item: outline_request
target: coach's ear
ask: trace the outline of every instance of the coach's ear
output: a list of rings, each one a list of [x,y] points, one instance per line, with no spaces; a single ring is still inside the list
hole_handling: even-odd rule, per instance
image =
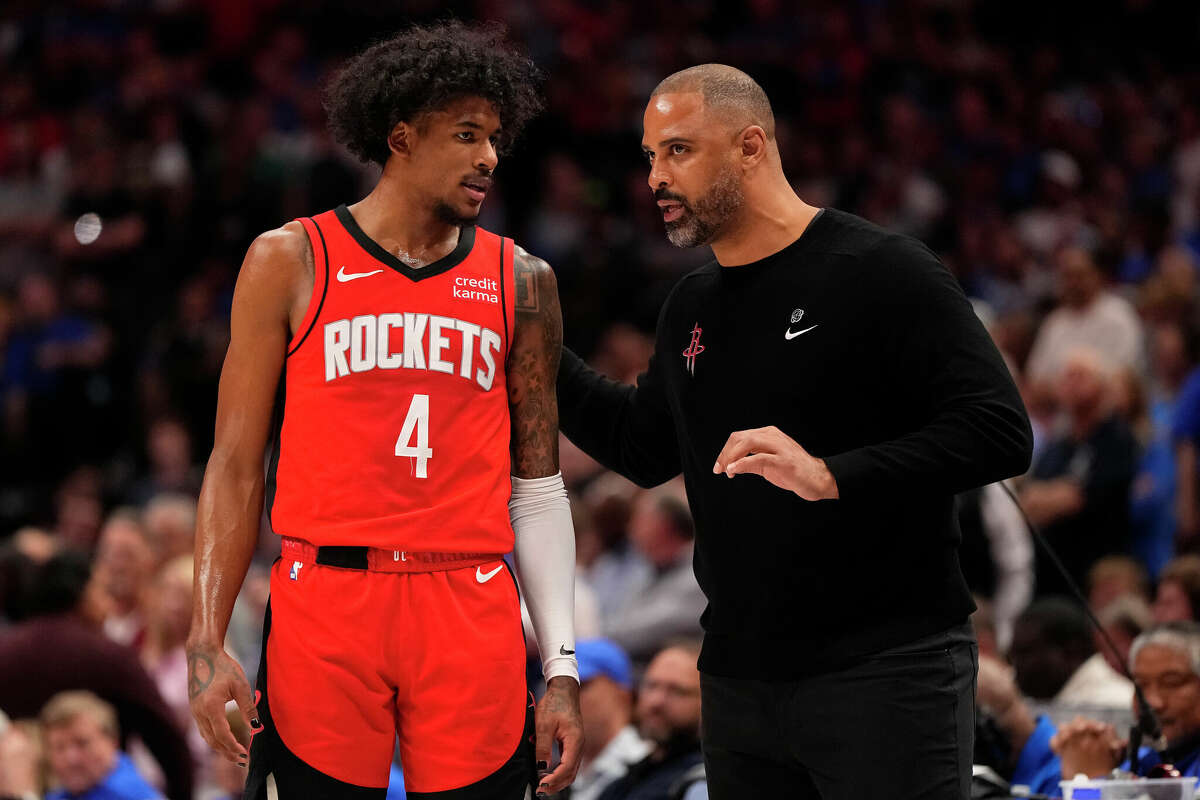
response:
[[[415,126],[411,123],[403,120],[395,124],[388,137],[388,145],[391,153],[407,158],[411,153],[416,134]]]
[[[766,157],[768,150],[768,138],[763,128],[758,125],[750,125],[740,131],[737,137],[737,142],[740,150],[739,155],[744,169],[749,169],[759,164]]]

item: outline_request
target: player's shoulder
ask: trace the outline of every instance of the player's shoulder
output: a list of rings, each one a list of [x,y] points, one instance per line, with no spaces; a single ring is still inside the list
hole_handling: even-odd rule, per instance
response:
[[[519,244],[514,241],[513,245],[514,249],[514,269],[519,268],[537,274],[548,273],[553,276],[553,270],[550,264],[545,260],[531,253]]]
[[[537,286],[537,293],[553,292],[557,297],[557,283],[553,269],[547,261],[530,253],[514,241],[513,273],[517,291],[518,309],[523,309],[521,298],[530,298],[536,296],[530,289]]]
[[[307,232],[299,221],[291,221],[279,227],[259,234],[250,244],[239,274],[239,280],[285,289],[297,288],[311,283],[315,275],[315,264],[313,248]]]
[[[308,234],[301,222],[295,219],[279,227],[260,233],[252,242],[247,254],[247,262],[253,259],[257,261],[275,261],[293,259],[306,260],[312,258],[312,249]]]

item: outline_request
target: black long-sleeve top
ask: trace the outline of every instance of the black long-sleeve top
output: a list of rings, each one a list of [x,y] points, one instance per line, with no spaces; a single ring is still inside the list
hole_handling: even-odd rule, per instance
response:
[[[635,387],[615,383],[594,372],[569,350],[564,352],[558,385],[561,429],[572,441],[607,467],[646,487],[683,473],[696,527],[694,570],[709,603],[701,619],[706,634],[699,668],[714,675],[783,680],[830,669],[962,622],[974,608],[956,558],[959,535],[953,502],[955,493],[1022,473],[1029,467],[1033,440],[1027,414],[1005,364],[954,278],[924,245],[844,212],[826,208],[795,243],[755,263],[725,268],[714,261],[686,276],[673,290],[659,315],[654,356]],[[711,472],[716,458],[732,431],[775,425],[826,464],[837,482],[840,499],[808,502],[754,474],[729,477]]]

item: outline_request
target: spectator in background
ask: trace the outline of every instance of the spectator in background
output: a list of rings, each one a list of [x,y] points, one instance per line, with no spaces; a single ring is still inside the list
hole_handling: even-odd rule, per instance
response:
[[[997,773],[1014,785],[1028,786],[1031,792],[1053,795],[1057,794],[1061,771],[1059,759],[1050,747],[1050,742],[1057,730],[1047,714],[1035,715],[1022,697],[1015,683],[1012,668],[998,660],[980,653],[977,692],[977,703],[982,713],[994,722],[1002,738],[997,744],[1001,752],[994,754],[997,763],[991,764]]]
[[[1167,564],[1160,577],[1153,608],[1155,622],[1159,623],[1193,621],[1197,619],[1197,610],[1200,610],[1200,556],[1189,554],[1175,558]]]
[[[63,547],[90,553],[95,549],[103,520],[102,477],[95,467],[83,466],[75,469],[63,480],[54,494],[54,538]]]
[[[155,683],[164,701],[174,713],[179,728],[185,731],[194,762],[199,765],[208,762],[210,752],[201,735],[192,716],[189,705],[187,659],[185,645],[191,619],[193,580],[193,561],[191,555],[175,556],[161,568],[148,588],[146,608],[146,633],[140,648],[141,661]]]
[[[641,680],[636,705],[639,735],[651,743],[652,750],[644,759],[630,767],[628,773],[611,784],[599,797],[603,800],[707,800],[707,787],[703,780],[703,760],[700,749],[700,676],[696,663],[699,653],[699,643],[688,643],[667,646],[654,655]]]
[[[599,554],[580,571],[596,593],[599,612],[602,620],[614,617],[627,600],[632,586],[648,568],[645,560],[629,540],[628,533],[634,498],[640,490],[632,482],[612,472],[604,472],[591,482],[582,493],[581,502],[588,509],[599,548]]]
[[[154,555],[135,509],[123,508],[111,512],[101,531],[94,566],[97,578],[114,605],[104,621],[104,631],[112,640],[125,645],[140,646],[145,632],[146,621],[144,615],[145,593],[154,565]]]
[[[1121,671],[1121,665],[1128,664],[1130,648],[1134,639],[1154,624],[1153,613],[1145,598],[1137,594],[1124,594],[1110,601],[1101,611],[1097,612],[1097,618],[1109,640],[1116,649],[1115,654],[1097,632],[1095,636],[1095,645],[1097,650],[1114,670]]]
[[[1019,498],[1032,523],[1039,526],[1077,584],[1081,584],[1093,562],[1105,555],[1129,550],[1129,493],[1135,465],[1136,443],[1127,424],[1112,413],[1112,374],[1106,360],[1094,350],[1079,348],[1068,354],[1059,382],[1059,396],[1066,415],[1066,429],[1051,440],[1034,462]],[[1048,559],[1038,562],[1037,589],[1040,596],[1065,592],[1066,583]]]
[[[998,659],[1002,658],[1001,651],[996,640],[996,631],[991,602],[982,597],[973,596],[976,608],[969,618],[978,646],[980,655],[985,655]]]
[[[1061,708],[1085,708],[1128,709],[1133,690],[1129,681],[1111,668],[1102,655],[1096,651],[1092,629],[1083,611],[1070,599],[1050,597],[1037,601],[1024,611],[1016,622],[1010,656],[1016,684],[1027,697]]]
[[[1197,487],[1200,483],[1200,471],[1197,467],[1197,448],[1200,441],[1200,364],[1200,353],[1191,352],[1200,348],[1199,336],[1189,329],[1186,337],[1189,353],[1189,364],[1192,368],[1183,381],[1174,406],[1174,422],[1171,434],[1174,447],[1177,492],[1175,500],[1176,534],[1178,546],[1182,549],[1194,549],[1198,546],[1196,538],[1200,531],[1200,497],[1197,492]],[[1194,314],[1195,304],[1191,307]]]
[[[0,710],[0,797],[21,800],[31,798],[41,798],[47,782],[41,731],[37,722],[30,720],[11,722]]]
[[[1090,608],[1097,614],[1101,613],[1114,601],[1126,595],[1134,595],[1146,601],[1150,600],[1148,578],[1145,567],[1137,561],[1127,556],[1114,555],[1104,557],[1095,562],[1088,571],[1087,578],[1088,600]]]
[[[687,503],[668,490],[652,490],[642,493],[635,502],[630,525],[630,541],[648,566],[636,579],[631,579],[623,605],[612,615],[602,621],[603,632],[627,651],[635,663],[646,663],[664,641],[684,636],[699,636],[702,632],[698,621],[706,606],[706,600],[696,581],[692,566],[694,527]]]
[[[130,502],[139,505],[146,504],[157,496],[171,494],[194,497],[198,496],[202,474],[193,461],[190,434],[181,421],[173,418],[164,418],[153,423],[147,432],[146,447],[149,464],[149,472],[135,484],[130,494]]]
[[[183,734],[135,652],[110,640],[100,631],[109,602],[92,574],[87,558],[70,550],[52,557],[32,580],[33,596],[29,601],[29,618],[0,637],[0,707],[13,717],[34,717],[55,694],[65,690],[86,689],[115,706],[123,736],[137,735],[151,752],[166,777],[166,795],[173,800],[191,800],[193,767]]]
[[[40,715],[51,772],[62,788],[47,793],[46,800],[162,800],[162,795],[148,784],[137,772],[130,758],[120,750],[116,711],[113,707],[90,692],[72,691],[57,694],[49,700]]]
[[[1032,599],[1034,584],[1034,553],[1033,542],[1019,508],[1000,483],[994,483],[958,495],[956,504],[962,539],[959,549],[959,561],[972,594],[990,601],[997,644],[1000,650],[1006,650],[1011,640],[1013,621]]]
[[[1193,622],[1163,624],[1139,636],[1131,649],[1129,666],[1148,704],[1158,718],[1167,747],[1160,753],[1145,747],[1139,753],[1138,774],[1145,774],[1152,767],[1162,763],[1173,764],[1183,776],[1200,777],[1200,626]],[[1130,768],[1128,762],[1121,764],[1125,744],[1112,725],[1080,719],[1061,727],[1051,744],[1061,758],[1063,778],[1067,779],[1081,773],[1093,777],[1105,777],[1116,767]]]
[[[1156,577],[1175,551],[1177,500],[1177,470],[1173,428],[1180,388],[1194,360],[1194,337],[1186,332],[1186,326],[1176,321],[1164,321],[1153,326],[1150,337],[1152,378],[1148,385],[1131,369],[1125,368],[1118,372],[1116,410],[1130,425],[1142,449],[1132,489],[1131,516],[1133,553],[1145,564],[1152,577]]]
[[[580,705],[584,728],[584,746],[580,770],[570,790],[570,800],[594,800],[612,783],[626,774],[632,765],[642,761],[650,752],[652,745],[641,737],[632,722],[633,702],[633,668],[628,656],[614,642],[604,639],[583,639],[576,642],[576,651],[580,672]]]
[[[1091,253],[1081,247],[1064,247],[1055,258],[1061,304],[1043,322],[1026,365],[1027,378],[1044,390],[1052,391],[1077,348],[1092,348],[1106,355],[1114,368],[1129,367],[1144,375],[1144,336],[1141,323],[1132,305],[1119,295],[1104,287],[1104,278]]]
[[[156,565],[160,566],[178,556],[191,554],[193,550],[197,503],[194,495],[165,493],[154,496],[144,507],[142,521],[156,558]]]
[[[80,316],[63,310],[59,288],[49,276],[34,273],[23,278],[19,287],[20,324],[10,338],[3,356],[3,369],[0,384],[4,389],[14,431],[23,445],[22,450],[32,474],[22,477],[56,481],[72,463],[95,437],[95,432],[88,428],[86,387],[89,376],[106,362],[111,348],[111,337],[106,329]]]

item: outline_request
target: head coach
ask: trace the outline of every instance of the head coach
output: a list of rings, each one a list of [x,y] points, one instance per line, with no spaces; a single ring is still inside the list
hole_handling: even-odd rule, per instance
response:
[[[970,786],[976,647],[966,620],[973,607],[958,564],[954,494],[1026,471],[1033,449],[1030,424],[1010,374],[954,278],[925,245],[839,210],[814,208],[797,197],[783,172],[768,98],[749,76],[725,65],[702,65],[674,74],[657,86],[645,110],[643,143],[653,191],[671,242],[679,247],[710,246],[716,259],[685,277],[672,289],[658,320],[654,356],[635,388],[606,380],[565,351],[558,386],[562,430],[600,463],[647,487],[683,473],[696,525],[694,570],[709,603],[702,617],[702,731],[709,790],[714,800],[766,796],[842,799],[966,798]]]

